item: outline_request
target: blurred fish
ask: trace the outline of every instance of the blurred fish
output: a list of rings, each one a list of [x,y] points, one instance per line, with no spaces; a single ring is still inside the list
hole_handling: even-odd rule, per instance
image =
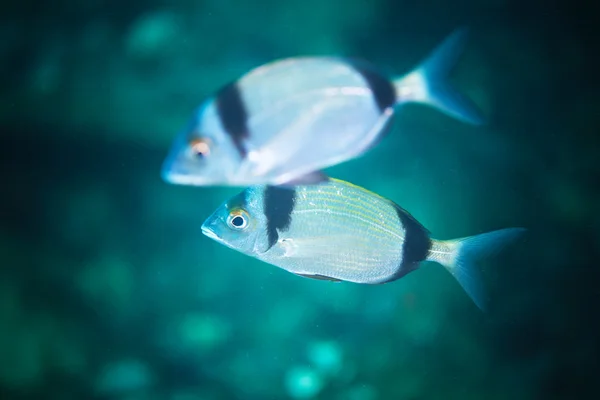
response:
[[[201,226],[204,235],[235,250],[304,277],[337,281],[347,281],[366,284],[381,284],[396,280],[417,269],[422,261],[432,261],[441,264],[454,276],[476,304],[483,309],[485,301],[475,261],[492,253],[524,232],[524,228],[510,228],[453,240],[432,240],[428,231],[406,211],[393,202],[365,189],[343,181],[331,178],[325,184],[290,187],[263,185],[251,186],[221,205]]]
[[[343,58],[325,57],[303,57],[278,60],[253,69],[238,80],[226,86],[200,106],[189,125],[177,138],[163,164],[161,175],[169,183],[203,186],[213,185],[244,186],[255,184],[306,184],[324,181],[325,175],[319,170],[356,158],[375,146],[386,132],[398,105],[413,102],[428,104],[459,120],[478,125],[484,121],[475,106],[451,87],[447,79],[461,52],[466,39],[466,30],[460,28],[441,43],[423,63],[405,76],[390,79],[366,63]]]

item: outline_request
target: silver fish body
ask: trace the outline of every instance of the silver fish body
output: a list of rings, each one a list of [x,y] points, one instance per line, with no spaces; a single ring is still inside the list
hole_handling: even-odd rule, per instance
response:
[[[319,170],[357,157],[375,145],[388,130],[397,105],[409,102],[418,102],[432,105],[457,118],[472,123],[481,123],[482,119],[474,106],[450,87],[446,79],[464,44],[466,31],[459,30],[446,39],[423,64],[405,76],[393,79],[387,77],[368,64],[347,59],[330,57],[299,57],[275,61],[256,68],[222,89],[200,106],[189,126],[178,137],[163,165],[161,176],[170,183],[194,185],[226,185],[241,186],[256,184],[313,183],[325,180]]]
[[[505,229],[467,238],[445,241],[432,239],[428,231],[406,211],[391,201],[367,190],[346,182],[330,178],[327,182],[316,185],[301,185],[293,188],[264,185],[252,186],[226,202],[205,221],[201,229],[205,235],[231,248],[298,275],[318,279],[345,281],[367,284],[380,284],[396,280],[413,271],[424,261],[434,261],[443,265],[454,275],[477,304],[482,308],[484,300],[472,261],[478,256],[516,236],[523,229],[517,228]]]

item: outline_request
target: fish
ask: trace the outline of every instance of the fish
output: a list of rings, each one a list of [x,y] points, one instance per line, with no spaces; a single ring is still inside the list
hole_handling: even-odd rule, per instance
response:
[[[202,223],[201,230],[203,235],[227,247],[297,275],[318,280],[343,281],[361,284],[383,284],[397,280],[414,271],[424,262],[440,263],[455,278],[475,304],[484,311],[488,305],[477,262],[488,257],[524,233],[526,228],[507,228],[452,240],[438,240],[431,237],[430,232],[409,213],[391,200],[351,183],[330,177],[326,183],[290,186],[258,185],[250,186],[223,203]]]
[[[407,74],[394,78],[388,77],[366,61],[341,57],[319,56],[302,56],[276,60],[257,67],[221,88],[198,107],[187,125],[176,137],[161,166],[161,175],[164,181],[173,184],[200,186],[246,186],[260,184],[282,185],[315,184],[327,181],[324,169],[361,156],[379,143],[390,129],[393,118],[400,106],[409,103],[420,103],[435,107],[448,115],[466,123],[482,125],[485,121],[480,111],[474,103],[452,87],[448,78],[466,43],[467,28],[459,28],[438,45],[425,60]]]

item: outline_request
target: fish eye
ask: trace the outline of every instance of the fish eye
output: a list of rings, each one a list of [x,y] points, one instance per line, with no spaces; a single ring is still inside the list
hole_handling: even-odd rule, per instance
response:
[[[248,214],[244,211],[240,209],[234,210],[229,214],[227,221],[228,226],[233,229],[238,230],[242,230],[246,228],[248,224],[248,219],[249,221]]]
[[[211,148],[212,142],[207,138],[195,138],[189,141],[189,148],[192,154],[196,158],[203,159],[209,156],[211,152]]]

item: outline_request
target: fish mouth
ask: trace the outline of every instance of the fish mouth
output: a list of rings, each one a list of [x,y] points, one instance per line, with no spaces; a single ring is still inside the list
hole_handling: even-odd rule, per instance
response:
[[[204,180],[199,178],[192,175],[184,174],[179,174],[170,172],[166,172],[168,173],[163,174],[163,179],[169,183],[174,184],[181,185],[204,186],[208,186],[212,184]]]
[[[201,230],[203,234],[209,238],[214,240],[220,242],[222,241],[220,237],[212,230],[207,226],[206,225],[202,225]]]
[[[189,172],[184,169],[179,168],[175,168],[171,162],[166,162],[163,166],[161,171],[161,175],[162,179],[168,183],[173,184],[180,185],[203,186],[210,186],[214,184],[210,180],[203,176]]]
[[[204,172],[197,171],[193,168],[189,167],[185,162],[180,160],[180,156],[177,154],[169,154],[161,166],[161,178],[166,182],[171,184],[180,185],[203,186],[212,186],[219,182],[212,178]]]
[[[163,180],[170,184],[190,186],[201,186],[208,187],[206,186],[221,187],[245,187],[245,181],[238,182],[232,179],[223,178],[225,179],[214,178],[190,172],[175,170],[169,166],[164,168],[163,169],[161,175]]]

